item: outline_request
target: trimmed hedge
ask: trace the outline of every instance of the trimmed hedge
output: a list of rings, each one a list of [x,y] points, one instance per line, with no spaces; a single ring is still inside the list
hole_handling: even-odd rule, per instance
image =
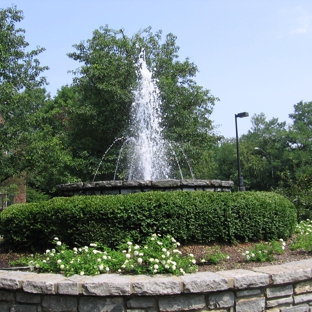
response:
[[[122,195],[58,197],[40,203],[18,204],[11,206],[0,214],[0,234],[12,250],[41,250],[51,246],[51,242],[56,235],[63,242],[70,246],[79,246],[88,245],[92,242],[100,242],[110,247],[116,247],[128,237],[139,243],[152,233],[170,234],[182,243],[208,243],[214,241],[232,243],[239,241],[250,241],[269,240],[281,238],[286,239],[292,235],[296,224],[296,209],[290,201],[278,194],[265,192],[238,192],[234,193],[202,192],[152,192]]]

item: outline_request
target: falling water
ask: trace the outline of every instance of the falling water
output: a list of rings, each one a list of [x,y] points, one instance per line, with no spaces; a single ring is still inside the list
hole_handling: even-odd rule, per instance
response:
[[[134,101],[132,105],[130,127],[130,136],[134,138],[135,145],[130,156],[129,180],[150,180],[169,179],[170,167],[167,161],[165,143],[162,136],[161,119],[161,104],[160,93],[155,81],[152,77],[152,72],[148,70],[145,60],[145,56],[144,51],[140,53],[138,71],[139,82],[138,87],[134,94]]]
[[[114,181],[122,163],[126,163],[125,173],[129,180],[161,180],[170,178],[171,168],[166,155],[170,154],[178,168],[180,174],[180,178],[183,179],[182,171],[173,145],[177,146],[181,150],[189,168],[193,180],[194,174],[187,158],[181,146],[174,142],[165,141],[162,135],[161,118],[161,104],[160,92],[157,86],[156,81],[152,76],[152,72],[147,67],[144,50],[139,55],[138,70],[138,86],[134,93],[134,102],[132,103],[130,119],[130,126],[126,135],[116,139],[104,153],[92,180],[94,181],[101,165],[108,151],[119,141],[123,141],[118,157],[114,175]]]

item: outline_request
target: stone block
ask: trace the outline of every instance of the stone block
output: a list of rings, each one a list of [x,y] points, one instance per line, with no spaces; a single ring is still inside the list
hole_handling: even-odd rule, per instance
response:
[[[295,294],[299,294],[303,293],[312,292],[312,281],[310,280],[311,281],[307,281],[301,282],[295,285],[294,290]]]
[[[12,305],[10,308],[10,312],[37,312],[38,310],[37,311],[37,306],[23,305]]]
[[[197,310],[202,309],[206,307],[205,299],[204,295],[186,295],[182,296],[178,296],[160,297],[158,302],[159,306],[159,310],[160,312],[164,311],[168,312],[175,311],[180,311]]]
[[[3,312],[10,312],[10,304],[2,302],[0,302],[0,311]]]
[[[180,180],[169,179],[167,180],[156,180],[151,182],[152,187],[162,188],[165,187],[165,188],[172,187],[179,187],[180,185]]]
[[[219,291],[229,289],[229,285],[228,281],[225,277],[221,276],[218,274],[210,272],[200,272],[202,273],[187,274],[179,278],[183,281],[184,287],[184,288],[183,292],[188,293],[199,293],[213,291]]]
[[[243,297],[247,297],[254,296],[255,297],[263,294],[263,291],[260,289],[249,289],[245,290],[240,290],[236,292],[236,296],[239,298]]]
[[[82,285],[83,283],[86,279],[86,277],[78,275],[74,275],[65,279],[60,284],[59,282],[57,290],[58,294],[69,295],[77,295],[81,293],[82,293]]]
[[[58,312],[76,312],[77,310],[77,298],[72,296],[61,296],[57,295],[53,296],[49,295],[45,295],[42,301],[42,305],[43,309],[45,309],[49,311]]]
[[[293,294],[293,285],[286,285],[286,286],[268,287],[266,290],[266,297],[269,298],[279,297],[288,296]]]
[[[27,273],[16,271],[2,271],[4,270],[0,271],[0,288],[5,289],[9,289],[13,290],[22,288],[22,284],[25,276],[27,276]],[[32,276],[31,272],[30,275],[31,276]]]
[[[229,280],[229,286],[232,288],[240,289],[247,288],[252,288],[261,287],[269,285],[270,282],[268,274],[259,273],[251,271],[240,269],[236,269],[238,270],[220,271],[216,273],[218,274],[225,277]]]
[[[59,274],[34,274],[31,276],[27,277],[24,281],[22,286],[24,291],[29,293],[48,294],[56,294],[57,292],[57,284],[63,281],[64,281],[64,276]]]
[[[1,290],[0,293],[0,302],[5,302],[3,301],[9,302],[13,302],[15,300],[13,292],[12,292]]]
[[[98,276],[90,277],[85,280],[82,286],[82,293],[85,295],[103,296],[107,296],[111,295],[113,296],[126,295],[130,295],[130,276],[122,276],[118,274],[103,274]]]
[[[294,266],[272,265],[273,266],[269,266],[254,268],[253,271],[263,273],[265,273],[271,276],[272,281],[274,285],[280,284],[284,284],[291,283],[312,278],[312,275],[311,268],[301,268],[297,269],[295,265]]]
[[[123,305],[123,299],[121,298],[109,298],[89,297],[82,297],[79,301],[78,307],[78,311],[81,312],[124,312],[125,310],[124,306]]]
[[[301,305],[290,307],[281,308],[280,311],[281,312],[309,312],[310,310],[309,306],[308,304],[305,304]]]
[[[254,298],[250,299],[242,299],[237,301],[236,304],[236,312],[260,312],[265,311],[265,298]]]
[[[39,294],[32,294],[19,291],[19,292],[16,293],[16,301],[20,303],[39,303],[41,302],[41,298]]]
[[[152,277],[144,275],[138,275],[133,278],[132,282],[133,294],[142,295],[168,295],[177,294],[181,293],[183,288],[181,279],[175,276],[165,277],[167,276],[157,275]]]
[[[297,304],[303,303],[306,302],[312,302],[312,293],[304,293],[306,294],[295,295],[294,298],[294,303]]]
[[[152,297],[134,297],[127,301],[127,307],[132,309],[136,308],[137,310],[138,308],[143,309],[150,308],[156,306],[156,299]]]
[[[230,291],[226,291],[228,292],[219,292],[208,295],[208,306],[210,309],[221,308],[226,308],[233,307],[235,302],[234,293]]]
[[[276,307],[282,305],[289,304],[293,304],[293,297],[291,296],[282,298],[267,300],[266,306],[269,307]]]

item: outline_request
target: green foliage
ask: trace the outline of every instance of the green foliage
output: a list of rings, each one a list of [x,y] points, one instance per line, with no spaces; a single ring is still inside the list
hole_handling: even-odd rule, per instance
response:
[[[312,252],[312,221],[308,219],[309,220],[302,221],[297,225],[296,232],[296,236],[294,241],[291,245],[289,249],[294,250],[302,249],[308,252]]]
[[[40,190],[33,189],[29,187],[27,188],[26,197],[26,201],[27,203],[36,202],[45,201],[51,198],[48,194],[46,194]]]
[[[236,241],[249,241],[270,240],[279,238],[287,238],[292,235],[296,222],[296,214],[294,206],[282,196],[272,193],[249,192],[229,193],[203,192],[149,192],[136,194],[100,196],[83,196],[67,198],[57,198],[44,202],[14,205],[10,207],[0,214],[0,233],[4,238],[4,242],[16,249],[34,249],[46,248],[56,234],[68,246],[83,246],[91,242],[99,242],[110,247],[117,247],[127,236],[140,243],[153,233],[164,235],[170,234],[181,242],[207,243],[217,241],[232,243]]]
[[[97,179],[102,180],[113,178],[117,158],[123,141],[119,141],[111,147],[115,139],[124,136],[134,136],[128,130],[131,107],[134,98],[133,91],[138,83],[138,60],[141,50],[144,49],[147,64],[153,73],[153,77],[157,79],[162,103],[162,115],[165,138],[171,142],[177,158],[181,161],[180,166],[185,177],[191,177],[190,171],[180,148],[182,147],[192,165],[197,163],[203,152],[213,145],[218,138],[212,133],[213,127],[210,118],[214,104],[217,100],[209,91],[197,85],[194,79],[198,70],[195,64],[186,59],[180,62],[178,54],[179,48],[176,44],[176,38],[173,34],[169,34],[163,39],[161,31],[154,33],[148,28],[140,31],[131,37],[126,36],[123,30],[113,30],[106,26],[94,31],[92,38],[79,44],[74,45],[76,51],[67,55],[82,64],[75,72],[76,76],[72,88],[69,92],[59,92],[55,100],[57,108],[62,102],[64,110],[68,112],[66,122],[67,127],[66,136],[67,140],[66,144],[71,147],[74,158],[74,166],[73,171],[81,180],[91,180],[100,161],[105,151],[111,146],[110,150],[98,172]],[[179,171],[173,164],[173,175]],[[119,178],[123,177],[119,171]],[[81,166],[75,166],[77,162]]]
[[[45,84],[45,78],[40,75],[47,67],[40,66],[37,56],[45,50],[42,47],[35,50],[30,50],[24,36],[24,30],[14,26],[23,19],[22,13],[13,6],[10,8],[0,10],[0,119],[0,136],[1,140],[0,153],[0,161],[1,165],[0,176],[0,182],[7,180],[9,178],[20,174],[27,169],[34,168],[33,164],[27,160],[33,153],[34,148],[33,144],[36,144],[36,135],[40,126],[37,113],[38,109],[42,103],[36,95],[37,91]]]
[[[244,258],[245,257],[247,261],[260,262],[272,262],[274,259],[274,255],[277,254],[282,254],[284,253],[285,243],[282,238],[280,241],[263,242],[263,243],[256,244],[251,248],[247,251],[243,253]]]
[[[207,254],[199,261],[202,263],[217,264],[221,262],[222,261],[230,259],[228,255],[221,252],[219,246],[215,246],[214,248],[208,247],[207,248]]]
[[[55,249],[48,250],[43,254],[38,254],[19,259],[17,263],[22,263],[31,266],[32,269],[38,272],[62,273],[66,276],[70,276],[75,274],[84,275],[97,275],[103,273],[113,273],[115,272],[127,274],[170,274],[180,275],[197,271],[196,262],[193,255],[182,256],[180,251],[177,248],[179,244],[174,238],[169,235],[162,237],[159,235],[154,234],[141,246],[129,240],[119,246],[116,251],[97,243],[92,243],[88,246],[70,249],[56,237],[54,239]]]

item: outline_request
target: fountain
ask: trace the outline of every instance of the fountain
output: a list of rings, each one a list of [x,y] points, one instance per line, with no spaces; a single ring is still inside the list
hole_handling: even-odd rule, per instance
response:
[[[213,191],[230,191],[233,185],[233,181],[207,180],[196,180],[190,166],[189,167],[192,179],[188,180],[183,179],[182,171],[176,158],[172,147],[172,143],[165,141],[162,134],[161,121],[162,121],[160,92],[157,86],[157,81],[152,77],[152,73],[147,67],[145,60],[145,54],[143,50],[139,56],[138,69],[138,75],[139,81],[137,90],[134,93],[134,101],[132,105],[129,135],[116,139],[103,155],[95,174],[92,182],[73,183],[58,185],[57,189],[60,195],[65,196],[70,196],[80,194],[91,195],[114,194],[122,194],[155,190],[160,190],[164,191],[173,190],[190,190]],[[117,163],[113,181],[95,181],[97,173],[109,149],[119,140],[124,140]],[[128,175],[128,180],[115,180],[117,170],[119,165],[121,153],[127,144],[130,146],[127,153]],[[175,159],[180,172],[180,179],[170,179],[171,169],[167,156],[170,151]]]

